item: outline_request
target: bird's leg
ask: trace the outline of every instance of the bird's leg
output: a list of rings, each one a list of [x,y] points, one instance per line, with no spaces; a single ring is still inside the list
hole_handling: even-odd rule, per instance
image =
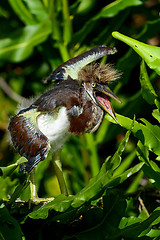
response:
[[[63,194],[67,196],[68,196],[68,193],[64,178],[62,170],[62,165],[60,159],[60,150],[56,151],[53,155],[52,160],[53,158],[53,163],[55,171],[55,173],[57,177],[59,184],[62,195]]]
[[[38,198],[37,189],[36,191],[35,177],[35,168],[33,168],[33,169],[30,173],[30,186],[31,196],[31,200],[34,201]]]
[[[39,198],[37,193],[35,181],[35,167],[30,173],[30,185],[31,197],[30,201],[31,200],[30,202],[34,202],[36,205],[36,203],[39,204],[40,202],[43,203],[49,202],[54,200],[54,198]]]

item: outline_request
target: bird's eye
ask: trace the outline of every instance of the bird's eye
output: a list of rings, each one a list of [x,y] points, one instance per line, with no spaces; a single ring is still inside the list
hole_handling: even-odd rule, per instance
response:
[[[96,87],[96,83],[92,82],[91,85],[94,89]]]

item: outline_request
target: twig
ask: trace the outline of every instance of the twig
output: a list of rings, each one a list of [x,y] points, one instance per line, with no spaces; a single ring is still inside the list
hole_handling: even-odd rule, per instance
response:
[[[3,91],[12,99],[17,102],[20,103],[23,101],[24,101],[24,99],[26,98],[22,97],[13,91],[10,87],[2,77],[0,77],[0,86]]]
[[[147,209],[144,204],[143,201],[139,195],[138,199],[140,204],[139,207],[139,211],[141,212],[143,208],[144,210],[149,218],[149,216],[150,216]]]
[[[57,150],[53,155],[52,160],[55,172],[56,175],[58,180],[61,192],[63,194],[66,196],[68,196],[68,193],[66,185],[63,174],[62,169],[60,158],[60,151],[62,150]]]

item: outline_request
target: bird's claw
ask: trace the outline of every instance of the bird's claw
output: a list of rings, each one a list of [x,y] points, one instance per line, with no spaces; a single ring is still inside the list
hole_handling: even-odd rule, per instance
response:
[[[42,204],[46,204],[54,200],[55,198],[54,197],[50,198],[43,198],[35,197],[29,200],[29,207],[30,209],[32,204],[37,205]]]

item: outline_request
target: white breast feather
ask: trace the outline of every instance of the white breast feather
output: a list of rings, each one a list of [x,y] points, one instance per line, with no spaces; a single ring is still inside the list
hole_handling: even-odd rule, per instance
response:
[[[58,113],[56,112],[51,114],[49,113],[44,113],[38,116],[37,119],[37,124],[41,132],[50,140],[52,147],[53,150],[55,151],[62,147],[69,135],[68,131],[70,126],[70,123],[67,116],[66,108],[65,107],[61,107],[63,108],[60,108]]]

